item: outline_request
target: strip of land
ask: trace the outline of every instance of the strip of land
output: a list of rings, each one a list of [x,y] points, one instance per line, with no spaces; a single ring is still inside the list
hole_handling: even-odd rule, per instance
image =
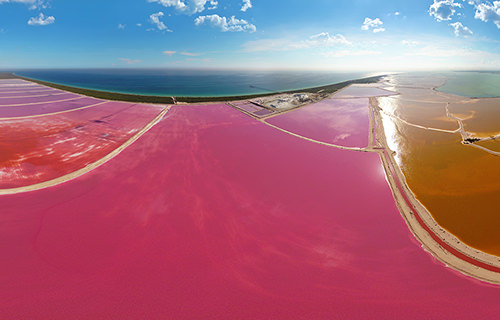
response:
[[[2,129],[0,133],[0,194],[12,194],[42,189],[68,181],[86,173],[105,163],[135,141],[159,121],[169,110],[170,106],[149,105],[103,100],[57,90],[54,91],[66,95],[66,99],[60,100],[59,95],[51,93],[41,96],[22,95],[24,91],[32,87],[26,85],[32,83],[21,79],[8,80],[0,78],[0,125]],[[19,91],[21,98],[5,98],[2,91],[6,88]],[[36,84],[37,91],[47,87]]]
[[[333,93],[352,84],[358,84],[377,83],[384,75],[347,81],[334,84],[304,89],[270,93],[266,94],[245,95],[212,97],[172,97],[160,96],[138,95],[118,93],[87,89],[53,83],[20,76],[13,73],[4,72],[0,74],[0,79],[22,79],[54,88],[106,100],[111,100],[143,103],[164,104],[189,103],[223,102],[228,101],[247,100],[260,97],[276,95],[278,93],[296,93],[300,92],[313,93],[321,92],[326,93]]]
[[[322,91],[323,97],[331,97],[332,93],[337,92],[344,88],[352,88],[337,97],[338,104],[344,99],[356,99],[369,98],[368,108],[369,126],[368,146],[347,146],[318,139],[298,133],[293,129],[270,123],[264,118],[255,117],[261,122],[284,133],[312,142],[335,148],[346,150],[378,153],[384,166],[385,171],[395,199],[399,209],[410,229],[428,251],[446,264],[461,272],[491,283],[500,283],[500,263],[497,257],[486,254],[468,246],[438,225],[424,206],[420,204],[406,183],[405,178],[394,158],[393,153],[388,146],[380,113],[388,114],[378,107],[378,103],[373,94],[389,95],[395,93],[381,88],[369,87],[365,93],[358,87],[351,87],[354,84],[379,82],[380,77],[363,79],[345,82],[329,86],[313,88],[287,92],[280,94],[303,92],[317,93]],[[79,94],[92,96],[100,99],[172,104],[176,102],[196,103],[225,100],[247,100],[254,99],[263,95],[224,97],[201,97],[197,98],[175,97],[159,97],[127,95],[76,88],[27,79],[13,75],[3,75],[0,78],[9,79],[20,79],[37,83],[41,85]],[[0,194],[10,194],[40,189],[70,180],[94,169],[118,154],[126,147],[136,140],[162,118],[169,109],[165,108],[161,113],[140,131],[112,152],[83,168],[51,180],[26,186],[4,189],[0,190]],[[430,130],[435,130],[448,133],[462,133],[465,140],[463,125],[459,120],[460,129],[454,131],[427,127],[412,123],[398,117],[393,116],[398,120],[421,129]],[[281,113],[272,114],[274,120],[296,110],[308,108],[308,104],[304,104]],[[266,108],[259,106],[255,107],[232,105],[237,109],[253,116],[248,110],[257,110]],[[37,98],[31,95],[25,98]],[[21,104],[28,105],[36,102]],[[319,101],[312,101],[313,105]],[[10,107],[19,105],[6,105]]]
[[[368,139],[358,140],[340,139],[335,143],[358,146],[360,150],[350,151],[321,143],[326,138],[288,122],[271,128],[265,120],[247,116],[224,103],[215,104],[170,106],[170,111],[143,136],[106,164],[64,184],[27,193],[0,196],[2,237],[0,257],[3,262],[0,296],[0,318],[5,319],[67,319],[69,314],[84,319],[156,319],[168,314],[172,319],[205,318],[238,319],[304,319],[330,320],[335,317],[353,319],[471,319],[495,319],[500,309],[497,305],[499,287],[473,281],[456,271],[471,275],[459,266],[463,258],[450,253],[451,249],[440,242],[440,234],[420,223],[407,195],[411,195],[390,151],[390,127],[383,127],[388,118],[377,109],[377,98],[350,99],[364,111],[352,116],[344,100],[327,101],[328,107],[320,110],[312,104],[273,117],[291,117],[297,111],[347,120],[343,122],[332,121],[334,134],[341,133],[343,123],[362,128]],[[433,255],[452,267],[446,268],[429,254],[409,234],[394,203],[394,199],[411,229]],[[113,120],[104,113],[87,118],[91,125],[108,129]],[[66,111],[56,116],[83,119],[79,111]],[[104,130],[95,136],[99,139],[112,139]],[[66,148],[70,150],[82,142],[77,138]],[[15,125],[0,133],[16,137],[12,130]],[[19,147],[18,141],[10,140],[14,150]],[[326,117],[311,126],[328,122]],[[121,117],[133,119],[138,113]],[[448,137],[453,134],[431,131]],[[115,122],[117,130],[124,124]],[[14,123],[21,120],[1,120]],[[29,134],[40,136],[38,131]]]

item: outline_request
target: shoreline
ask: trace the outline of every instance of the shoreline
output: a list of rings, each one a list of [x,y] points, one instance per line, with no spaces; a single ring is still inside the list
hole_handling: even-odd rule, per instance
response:
[[[4,72],[0,72],[0,79],[20,79],[36,83],[50,87],[70,92],[107,100],[155,104],[182,104],[187,103],[191,104],[224,102],[231,101],[247,100],[261,97],[272,96],[278,94],[311,93],[315,93],[319,91],[330,94],[338,91],[352,84],[366,84],[379,82],[385,75],[376,76],[364,78],[345,81],[317,87],[299,89],[295,90],[290,90],[279,92],[273,92],[261,94],[244,95],[224,96],[200,97],[166,96],[159,96],[119,93],[115,92],[87,89],[54,83],[30,78],[17,75],[14,73]]]
[[[258,120],[273,128],[311,142],[352,151],[373,152],[378,154],[396,205],[409,230],[421,244],[423,249],[428,252],[435,258],[447,266],[464,274],[492,284],[500,284],[500,258],[469,246],[437,223],[432,215],[418,199],[409,187],[402,171],[395,160],[394,155],[387,142],[380,108],[376,97],[371,97],[368,104],[370,125],[369,126],[369,145],[364,148],[347,148],[319,142],[279,128],[268,123],[264,119]],[[163,117],[171,108],[166,107],[160,117],[156,119],[114,152],[85,168],[54,180],[39,184],[12,190],[1,190],[0,194],[12,194],[41,189],[70,180],[94,169],[118,154],[127,146],[136,140]],[[382,76],[368,78],[350,81],[328,86],[332,89],[337,88],[334,92],[360,82],[365,83],[381,82]],[[12,79],[21,79],[37,83],[39,82],[10,74]],[[299,91],[315,90],[318,88],[312,88]],[[47,85],[41,81],[41,85]],[[4,75],[0,74],[0,79]]]
[[[492,255],[468,245],[437,223],[432,215],[428,210],[417,198],[406,182],[406,178],[396,161],[393,153],[387,144],[380,107],[376,98],[371,98],[370,103],[377,124],[375,128],[377,139],[383,149],[379,154],[396,204],[409,229],[425,250],[438,260],[447,266],[466,275],[491,284],[500,285],[500,257]]]

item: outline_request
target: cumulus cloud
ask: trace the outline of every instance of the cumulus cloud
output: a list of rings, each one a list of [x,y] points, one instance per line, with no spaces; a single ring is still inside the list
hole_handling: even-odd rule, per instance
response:
[[[153,3],[157,3],[162,5],[165,7],[173,7],[177,11],[181,13],[187,14],[191,14],[200,13],[204,11],[207,3],[210,5],[209,9],[213,9],[217,8],[218,4],[219,3],[215,0],[160,0],[147,0],[148,2]]]
[[[233,16],[230,18],[222,17],[216,14],[212,15],[200,16],[195,19],[195,25],[200,26],[204,24],[207,24],[211,26],[219,29],[223,32],[248,32],[252,33],[257,30],[255,25],[251,24],[245,20],[241,19],[237,19]]]
[[[153,3],[158,3],[166,7],[173,7],[178,10],[181,11],[186,10],[187,8],[187,6],[183,1],[179,0],[148,0],[148,2]]]
[[[470,29],[459,22],[455,22],[450,24],[454,29],[455,36],[460,37],[460,36],[464,37],[468,37],[473,35],[473,33]]]
[[[118,24],[118,29],[125,29],[126,25],[124,24]]]
[[[450,20],[456,11],[455,7],[456,8],[460,8],[463,6],[459,3],[455,3],[454,0],[434,0],[434,3],[430,6],[429,11],[429,15],[434,17],[437,21]]]
[[[243,0],[243,4],[241,8],[241,11],[245,12],[249,9],[253,7],[252,6],[251,0]]]
[[[475,18],[479,19],[485,22],[491,21],[495,23],[498,28],[500,28],[500,1],[493,1],[493,3],[484,2],[486,3],[475,2],[475,9],[476,7]]]
[[[341,34],[331,35],[327,32],[322,32],[322,33],[311,36],[307,42],[308,46],[331,46],[341,44],[346,45],[350,45],[351,43],[342,35]]]
[[[41,13],[36,17],[31,17],[28,22],[28,25],[33,26],[45,26],[51,24],[52,24],[55,22],[55,18],[56,17],[52,16],[45,17],[43,13]]]
[[[382,27],[383,23],[379,18],[373,19],[366,17],[368,18],[365,18],[364,22],[361,28],[363,30],[370,31],[370,30],[376,33],[385,31],[385,28]]]
[[[160,11],[160,12],[155,13],[151,14],[149,19],[150,23],[154,25],[158,30],[162,31],[166,31],[171,32],[165,24],[161,21],[162,17],[163,19],[164,13]]]

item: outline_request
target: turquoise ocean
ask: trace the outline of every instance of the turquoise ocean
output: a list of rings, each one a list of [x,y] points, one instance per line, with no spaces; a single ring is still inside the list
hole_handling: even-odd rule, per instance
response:
[[[465,97],[475,97],[479,98],[496,97],[500,97],[500,72],[474,71],[463,71],[461,72],[454,72],[446,73],[447,80],[445,84],[437,89],[440,91],[450,93]]]
[[[370,73],[307,72],[301,71],[233,71],[195,70],[169,69],[60,69],[55,70],[39,69],[37,70],[14,70],[16,74],[35,79],[66,85],[89,89],[132,94],[162,96],[228,96],[266,93],[315,87],[377,75]]]

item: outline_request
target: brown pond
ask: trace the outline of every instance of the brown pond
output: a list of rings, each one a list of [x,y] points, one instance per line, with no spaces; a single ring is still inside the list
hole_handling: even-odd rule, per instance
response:
[[[436,94],[430,90],[425,96],[425,89],[418,89],[418,93],[405,88],[399,98],[379,98],[379,104],[385,114],[385,129],[389,145],[397,154],[396,158],[407,180],[408,185],[420,202],[427,208],[438,224],[452,233],[468,245],[488,253],[500,256],[500,212],[498,198],[500,191],[500,157],[474,147],[462,144],[461,133],[445,132],[415,126],[412,124],[439,129],[455,130],[458,126],[458,122],[446,117],[442,96],[434,103],[430,102]],[[465,120],[464,127],[468,132],[488,136],[500,132],[500,111],[498,99],[472,99],[465,103],[456,103],[457,99],[451,96],[450,110],[454,116]],[[486,141],[477,144],[495,151],[500,151],[500,141]],[[411,97],[411,101],[405,97],[405,92]],[[417,101],[419,95],[422,102]]]

